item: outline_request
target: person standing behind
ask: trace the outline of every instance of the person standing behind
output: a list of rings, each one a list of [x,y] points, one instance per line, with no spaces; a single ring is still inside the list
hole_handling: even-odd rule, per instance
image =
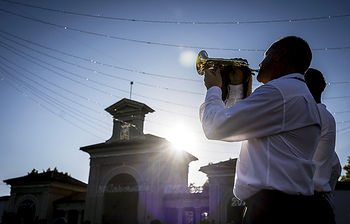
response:
[[[333,210],[334,216],[336,212],[336,209],[333,200],[335,187],[338,180],[341,175],[342,168],[340,162],[339,158],[336,152],[334,151],[333,155],[332,164],[332,170],[331,177],[329,181],[329,184],[331,188],[331,192],[327,194],[324,195],[330,204]]]
[[[312,161],[313,156],[320,138],[320,116],[317,106],[304,81],[304,75],[311,62],[312,54],[308,43],[298,36],[288,36],[279,39],[272,44],[265,53],[263,61],[259,65],[260,69],[257,77],[258,81],[264,84],[256,89],[250,96],[226,108],[222,98],[222,79],[219,70],[205,70],[204,81],[207,90],[205,101],[200,108],[200,117],[204,133],[208,139],[232,142],[237,141],[243,141],[237,162],[234,187],[234,195],[245,202],[246,206],[243,220],[243,224],[267,223],[271,224],[290,223],[314,223],[314,217],[312,200],[314,191],[313,180],[315,165]],[[243,76],[236,68],[236,75]],[[241,83],[231,83],[239,87]]]
[[[321,127],[321,138],[317,146],[313,159],[313,161],[316,165],[316,169],[313,180],[314,180],[315,197],[317,197],[320,213],[324,214],[327,219],[327,223],[335,223],[333,208],[332,207],[325,197],[332,192],[332,188],[329,183],[331,178],[332,170],[332,165],[333,157],[335,152],[336,132],[336,127],[335,120],[331,113],[327,110],[326,105],[321,102],[321,96],[326,86],[326,82],[324,77],[322,73],[318,70],[313,68],[309,68],[305,75],[305,80],[308,87],[316,102],[320,112],[322,124]]]

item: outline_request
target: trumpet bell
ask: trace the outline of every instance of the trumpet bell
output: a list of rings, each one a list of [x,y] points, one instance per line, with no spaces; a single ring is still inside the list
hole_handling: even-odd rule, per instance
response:
[[[214,58],[210,58],[208,57],[208,53],[204,50],[203,50],[199,52],[199,53],[196,60],[196,69],[199,75],[204,75],[204,70],[207,69],[224,69],[225,66],[232,65],[239,67],[244,66],[248,67],[249,65],[247,61],[243,59],[232,59]],[[258,72],[258,70],[253,69],[249,69],[253,72]]]
[[[196,62],[196,68],[199,75],[203,75],[204,74],[204,70],[207,68],[206,64],[208,57],[208,55],[206,51],[205,50],[201,50],[203,51],[200,51],[197,57]]]

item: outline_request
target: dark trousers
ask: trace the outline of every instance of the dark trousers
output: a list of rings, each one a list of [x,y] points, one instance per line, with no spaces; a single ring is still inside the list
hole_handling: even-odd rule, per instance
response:
[[[324,223],[335,224],[335,218],[333,209],[328,200],[324,197],[324,193],[318,192],[315,191],[314,195],[313,196],[316,209],[315,210],[316,216],[318,213],[318,219],[319,217],[318,223]]]
[[[243,224],[307,224],[316,223],[318,224],[323,223],[332,224],[336,223],[323,217],[328,216],[320,211],[320,202],[325,201],[329,204],[324,198],[317,196],[290,195],[276,190],[263,190],[245,200],[246,205],[243,220]]]

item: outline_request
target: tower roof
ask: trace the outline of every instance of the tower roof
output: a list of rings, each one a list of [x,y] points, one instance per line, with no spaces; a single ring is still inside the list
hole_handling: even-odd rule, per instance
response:
[[[132,100],[124,98],[123,99],[105,109],[108,112],[114,117],[116,118],[124,115],[125,114],[130,114],[134,115],[135,112],[141,112],[142,114],[146,114],[152,112],[154,112],[154,110],[145,104]]]

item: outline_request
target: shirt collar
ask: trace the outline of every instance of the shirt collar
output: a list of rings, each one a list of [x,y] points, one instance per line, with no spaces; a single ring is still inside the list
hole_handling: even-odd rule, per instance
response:
[[[304,80],[305,80],[304,75],[303,75],[299,73],[290,73],[292,74],[285,75],[281,77],[277,78],[278,79],[285,79],[294,78],[298,78]]]

